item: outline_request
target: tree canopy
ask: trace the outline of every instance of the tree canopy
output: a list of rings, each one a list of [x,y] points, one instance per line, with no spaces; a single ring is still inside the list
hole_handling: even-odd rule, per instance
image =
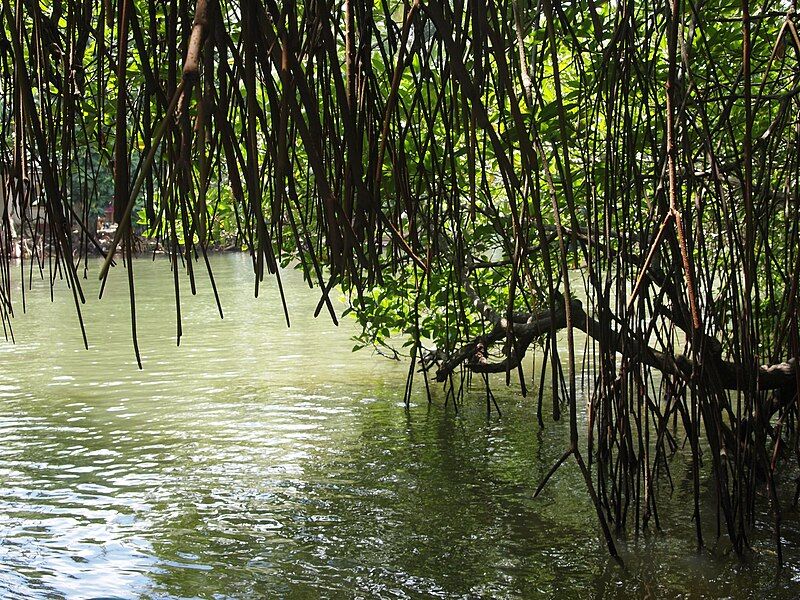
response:
[[[798,465],[798,201],[800,126],[800,45],[794,1],[669,0],[663,3],[586,0],[394,1],[173,0],[164,3],[139,0],[3,0],[0,53],[0,160],[4,186],[0,263],[0,310],[7,333],[15,305],[12,280],[33,275],[10,261],[16,233],[32,244],[28,261],[67,281],[80,318],[82,269],[90,252],[103,254],[102,280],[124,265],[130,289],[133,344],[137,359],[134,254],[137,235],[152,237],[170,258],[177,306],[186,283],[193,294],[198,270],[210,271],[207,250],[224,238],[251,254],[257,295],[260,281],[294,263],[321,292],[318,310],[338,318],[329,294],[339,285],[363,329],[357,344],[410,355],[409,391],[415,374],[445,383],[448,401],[458,402],[472,373],[484,379],[490,410],[489,372],[516,378],[525,394],[532,377],[553,377],[552,417],[567,407],[572,442],[554,471],[571,456],[582,471],[609,549],[615,555],[614,530],[658,526],[658,481],[672,481],[669,458],[689,440],[698,545],[702,545],[701,471],[710,464],[717,513],[736,552],[743,552],[759,500],[771,503],[780,558],[780,465]],[[109,248],[98,241],[92,219],[109,203],[118,226]],[[588,372],[588,433],[579,443],[577,372]],[[532,374],[522,362],[532,344],[544,348]],[[579,362],[576,331],[586,333],[588,364]],[[538,386],[538,416],[543,424],[543,385]]]

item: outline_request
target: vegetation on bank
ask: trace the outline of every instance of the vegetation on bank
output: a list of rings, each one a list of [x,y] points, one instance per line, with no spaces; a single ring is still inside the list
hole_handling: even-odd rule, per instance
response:
[[[100,277],[117,276],[124,261],[130,289],[133,344],[136,355],[134,232],[153,238],[170,256],[177,305],[187,283],[194,293],[196,269],[208,269],[208,246],[230,238],[251,256],[256,284],[293,262],[322,293],[318,309],[338,318],[328,295],[338,285],[363,329],[356,345],[389,349],[398,336],[409,359],[409,384],[445,382],[448,401],[457,402],[469,375],[484,379],[490,409],[489,372],[516,378],[524,391],[548,371],[554,383],[550,410],[555,418],[567,410],[572,442],[551,473],[572,457],[582,473],[609,549],[615,555],[614,532],[658,526],[658,480],[672,481],[670,459],[685,442],[690,451],[697,543],[703,545],[702,523],[716,518],[738,554],[744,552],[759,502],[772,507],[780,563],[781,475],[798,469],[798,228],[800,44],[794,6],[782,0],[751,6],[749,0],[638,2],[496,0],[492,2],[203,0],[166,3],[138,0],[3,2],[0,65],[0,158],[7,208],[2,214],[2,317],[10,328],[12,278],[27,271],[10,268],[12,230],[34,241],[31,260],[45,267],[44,248],[73,291],[77,311],[83,301],[78,266],[93,246],[107,257]],[[578,432],[576,329],[590,339],[589,432]],[[117,227],[108,252],[98,244],[92,220],[110,203]],[[701,514],[701,478],[712,476],[717,514]],[[545,358],[533,374],[523,360],[532,344],[541,344]],[[544,393],[540,386],[537,411],[542,424]]]

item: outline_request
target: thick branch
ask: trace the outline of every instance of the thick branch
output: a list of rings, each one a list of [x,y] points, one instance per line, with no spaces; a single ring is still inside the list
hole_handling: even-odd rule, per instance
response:
[[[528,347],[536,337],[549,331],[562,329],[566,326],[563,309],[556,313],[555,323],[551,318],[549,310],[531,316],[523,323],[515,324],[514,330],[517,342],[512,354],[499,363],[488,362],[486,353],[487,347],[505,338],[506,324],[504,319],[497,320],[490,334],[478,338],[466,344],[458,351],[443,362],[437,373],[437,379],[442,382],[460,364],[465,363],[470,370],[481,373],[504,372],[509,368],[515,368],[523,358]],[[572,307],[576,327],[594,339],[605,339],[611,350],[663,372],[686,380],[696,369],[704,369],[702,365],[683,355],[677,355],[657,350],[627,334],[623,334],[587,314],[579,300],[573,300]],[[797,366],[795,358],[785,362],[758,366],[756,374],[759,391],[773,390],[795,386]],[[721,388],[728,390],[745,390],[748,378],[742,375],[748,371],[744,365],[720,359],[715,366]]]

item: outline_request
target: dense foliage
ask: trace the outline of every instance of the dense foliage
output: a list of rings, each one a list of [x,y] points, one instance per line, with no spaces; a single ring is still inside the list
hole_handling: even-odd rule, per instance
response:
[[[82,298],[77,268],[91,247],[108,254],[101,278],[120,249],[127,261],[135,348],[134,233],[153,237],[171,258],[178,306],[183,269],[192,289],[209,245],[237,246],[251,254],[256,281],[292,263],[323,291],[319,306],[338,319],[327,295],[340,285],[363,329],[356,346],[410,355],[409,388],[416,368],[447,383],[448,397],[458,401],[466,373],[502,372],[530,385],[522,360],[532,343],[544,346],[542,368],[553,375],[553,415],[567,403],[572,441],[561,462],[573,455],[587,482],[610,550],[615,553],[611,527],[658,525],[656,479],[670,476],[668,461],[685,435],[691,451],[698,543],[702,543],[700,504],[701,452],[708,449],[718,512],[737,551],[743,551],[757,498],[766,489],[781,531],[776,469],[797,447],[798,180],[800,45],[794,8],[784,1],[648,2],[551,1],[441,2],[218,0],[151,2],[138,0],[3,2],[0,160],[12,209],[3,213],[3,318],[10,328],[12,225],[33,241],[32,261],[54,258],[75,294],[78,311]],[[578,444],[575,328],[591,339],[588,444]],[[110,203],[119,227],[109,249],[94,239],[92,217]]]

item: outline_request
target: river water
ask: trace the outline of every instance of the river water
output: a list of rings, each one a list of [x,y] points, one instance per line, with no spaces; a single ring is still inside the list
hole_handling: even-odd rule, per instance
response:
[[[6,598],[405,598],[796,597],[800,591],[800,526],[796,513],[786,512],[784,525],[786,568],[778,577],[768,529],[751,540],[755,549],[744,562],[736,561],[722,544],[695,553],[690,504],[691,481],[678,466],[675,492],[661,491],[663,531],[620,540],[626,570],[608,558],[577,466],[570,462],[559,471],[539,498],[532,499],[538,482],[567,446],[567,423],[536,424],[534,399],[523,399],[516,388],[495,388],[504,416],[487,419],[482,390],[469,394],[457,416],[437,388],[430,406],[420,384],[408,411],[401,403],[407,366],[362,352],[350,353],[356,324],[347,318],[337,329],[325,314],[312,318],[319,294],[305,287],[298,271],[283,272],[292,322],[287,330],[274,281],[268,281],[255,300],[249,260],[240,254],[211,257],[226,317],[219,320],[207,280],[201,273],[197,298],[183,289],[184,338],[176,348],[173,284],[166,261],[136,260],[139,328],[144,370],[137,370],[131,348],[126,276],[118,267],[101,302],[96,300],[98,263],[91,264],[85,312],[91,349],[84,350],[69,290],[58,283],[53,304],[47,282],[37,281],[27,295],[27,313],[14,318],[15,344],[0,342],[0,596]]]

